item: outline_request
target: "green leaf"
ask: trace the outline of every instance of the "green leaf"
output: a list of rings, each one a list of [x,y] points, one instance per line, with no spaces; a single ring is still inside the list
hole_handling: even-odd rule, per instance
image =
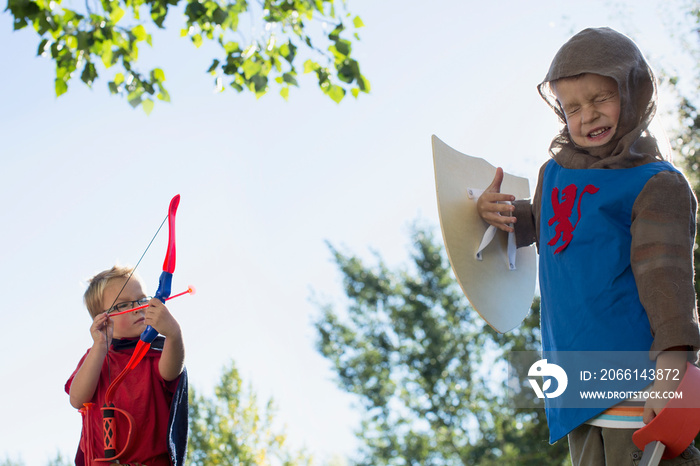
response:
[[[132,33],[135,37],[137,42],[146,40],[148,35],[147,31],[143,25],[136,25],[131,31]]]
[[[312,60],[311,59],[307,59],[304,64],[304,74],[315,71],[319,68],[319,65]]]
[[[78,39],[74,36],[67,36],[65,39],[66,45],[69,49],[73,50],[77,49],[78,43]]]
[[[153,1],[155,2],[150,3],[151,7],[151,17],[154,22],[158,28],[163,28],[163,24],[165,20],[167,13],[167,7],[159,2]]]
[[[120,85],[124,82],[124,75],[120,72],[115,74],[114,81],[115,85],[119,86]]]
[[[213,22],[219,25],[222,25],[228,18],[228,14],[222,9],[218,7],[217,7],[211,15]]]
[[[327,95],[334,101],[337,103],[340,103],[344,97],[346,91],[341,87],[337,85],[331,85],[327,91]]]
[[[63,8],[63,22],[67,24],[67,23],[71,23],[75,18],[80,16],[75,12],[71,10]]]
[[[359,16],[355,16],[355,17],[353,20],[353,24],[355,28],[359,28],[364,27],[364,23],[363,22]]]
[[[166,89],[161,86],[160,91],[157,96],[158,99],[164,102],[171,102],[170,96]]]
[[[144,99],[142,103],[142,107],[146,114],[149,116],[152,111],[154,107],[154,102],[150,99]]]
[[[205,7],[198,1],[189,1],[185,10],[185,14],[188,18],[188,23],[197,23],[202,16],[206,15],[207,11]]]
[[[94,81],[97,77],[97,73],[95,67],[91,62],[87,62],[85,66],[81,75],[81,80],[89,86],[91,86]]]
[[[288,100],[289,94],[289,87],[282,87],[280,91],[280,95],[286,100]]]
[[[336,41],[340,40],[340,35],[345,28],[343,24],[341,23],[336,26],[336,27],[332,32],[328,34],[328,38],[332,41]]]
[[[235,52],[240,51],[240,47],[238,43],[230,41],[225,43],[223,47],[227,54],[230,54]]]
[[[284,73],[282,77],[284,82],[298,87],[298,83],[294,75],[290,73]]]
[[[212,63],[212,64],[207,71],[207,73],[215,73],[216,68],[219,66],[220,62],[218,59],[214,59],[214,60]]]
[[[142,89],[138,89],[133,91],[128,94],[127,99],[130,105],[134,108],[135,108],[141,104],[142,100],[143,91]]]
[[[79,31],[77,35],[78,44],[77,47],[80,50],[84,51],[88,51],[89,47],[89,39],[88,34],[84,31]]]
[[[259,74],[255,74],[251,80],[253,84],[253,89],[257,97],[259,97],[267,92],[267,88],[268,80],[266,76],[263,76]]]
[[[291,64],[296,56],[296,52],[297,48],[290,40],[288,43],[284,45],[288,45],[289,51],[287,54],[283,54],[283,57]]]
[[[196,34],[192,36],[191,39],[194,44],[196,48],[198,48],[202,45],[203,41],[202,37],[200,34]]]
[[[145,92],[151,95],[153,95],[155,91],[153,84],[147,81],[142,81],[141,84]]]
[[[282,64],[281,62],[276,55],[271,55],[269,60],[271,61],[274,67],[277,72],[282,72]]]
[[[113,59],[112,42],[107,40],[102,43],[101,58],[104,65],[107,68],[111,67],[113,63]]]
[[[370,82],[363,76],[361,76],[358,82],[361,91],[367,93],[369,93],[371,90]]]
[[[47,45],[49,44],[49,40],[47,39],[43,39],[40,43],[40,44],[37,50],[37,56],[41,56],[45,53]]]
[[[153,80],[159,82],[163,82],[166,80],[165,75],[162,69],[158,68],[152,69],[151,76]]]
[[[51,54],[52,58],[57,59],[59,56],[59,45],[57,42],[53,42],[51,45]]]
[[[262,67],[260,63],[250,60],[246,60],[242,66],[244,73],[245,78],[248,80],[252,77],[256,75],[261,71]]]
[[[339,40],[335,43],[335,47],[338,52],[344,56],[346,56],[350,55],[351,51],[351,44],[349,41],[345,40]]]
[[[125,12],[123,12],[125,11],[118,6],[112,10],[110,14],[110,18],[113,23],[118,23],[120,19],[124,16]]]
[[[58,97],[67,92],[68,88],[67,84],[63,79],[57,78],[55,81],[55,89],[56,97]]]

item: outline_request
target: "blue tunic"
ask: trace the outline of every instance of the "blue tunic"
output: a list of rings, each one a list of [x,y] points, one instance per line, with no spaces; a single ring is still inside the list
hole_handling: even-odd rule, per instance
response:
[[[551,160],[546,166],[543,180],[540,225],[540,248],[541,326],[544,359],[563,367],[568,374],[569,386],[564,395],[556,398],[545,398],[545,402],[551,442],[558,440],[575,428],[621,400],[614,399],[589,405],[580,401],[579,389],[584,385],[578,376],[581,363],[585,362],[591,370],[613,367],[615,363],[641,370],[655,367],[647,355],[653,339],[647,314],[640,301],[630,262],[632,209],[635,201],[649,179],[661,171],[677,171],[669,162],[658,162],[622,169],[566,169]],[[615,386],[599,383],[599,388],[606,390],[640,390],[649,384],[649,380],[623,380]],[[592,361],[594,353],[581,352],[605,352],[605,363]],[[629,352],[644,355],[644,360],[631,361]]]

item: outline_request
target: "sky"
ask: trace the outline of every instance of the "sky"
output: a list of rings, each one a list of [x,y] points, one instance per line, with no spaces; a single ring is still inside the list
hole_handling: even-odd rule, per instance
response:
[[[672,25],[683,2],[561,0],[478,2],[458,0],[404,1],[349,0],[349,10],[366,24],[353,51],[372,87],[371,93],[336,104],[322,94],[308,75],[285,101],[274,91],[260,99],[228,90],[218,95],[206,70],[214,57],[179,38],[179,17],[168,19],[167,30],[154,36],[154,48],[141,47],[142,66],[159,66],[165,71],[172,104],[157,104],[150,116],[108,93],[104,79],[87,88],[76,77],[63,97],[54,97],[52,61],[35,55],[39,39],[28,30],[13,32],[9,13],[0,13],[0,200],[0,281],[3,290],[0,335],[0,458],[22,459],[27,465],[44,465],[59,452],[72,458],[80,433],[80,415],[70,405],[63,386],[91,342],[90,318],[81,301],[88,277],[116,263],[135,264],[167,212],[171,197],[181,193],[177,222],[177,267],[173,281],[173,293],[194,285],[198,292],[167,304],[184,331],[190,384],[201,393],[210,395],[223,367],[232,360],[263,401],[273,397],[292,446],[303,447],[320,459],[349,455],[358,447],[354,435],[362,415],[353,397],[339,390],[329,363],[317,353],[312,323],[320,314],[319,303],[343,304],[341,276],[333,262],[326,242],[371,261],[375,250],[393,267],[407,263],[411,226],[417,221],[439,233],[430,137],[434,134],[459,151],[485,159],[533,182],[559,123],[535,91],[557,49],[574,33],[586,27],[611,26],[633,37],[653,65],[676,71],[686,68]],[[138,268],[152,294],[155,290],[168,238],[163,230]]]

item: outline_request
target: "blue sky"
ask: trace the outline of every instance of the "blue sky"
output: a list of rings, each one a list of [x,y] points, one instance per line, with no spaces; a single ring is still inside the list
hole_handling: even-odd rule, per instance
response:
[[[605,2],[601,1],[473,2],[437,0],[426,2],[351,0],[348,8],[366,23],[355,51],[373,92],[337,105],[318,91],[312,78],[305,76],[286,102],[274,92],[260,99],[230,90],[216,95],[207,69],[212,57],[180,38],[176,17],[173,26],[156,37],[153,49],[142,48],[144,63],[165,69],[172,104],[158,104],[150,117],[108,93],[102,79],[89,90],[75,78],[67,95],[54,98],[52,62],[35,54],[39,40],[28,31],[13,32],[8,13],[0,13],[0,131],[2,166],[0,170],[0,281],[3,287],[0,345],[3,386],[0,398],[0,457],[21,458],[29,465],[42,465],[57,452],[73,455],[80,431],[80,416],[70,405],[62,386],[91,342],[88,330],[91,321],[81,302],[86,278],[116,262],[134,264],[165,215],[170,197],[179,192],[182,197],[178,218],[178,263],[173,283],[174,293],[194,283],[199,293],[173,301],[169,306],[185,333],[190,384],[207,394],[230,359],[264,399],[274,397],[293,445],[304,445],[321,458],[353,452],[360,415],[350,396],[337,390],[328,363],[316,353],[311,322],[319,312],[314,300],[342,303],[342,287],[325,241],[367,257],[376,249],[394,266],[406,261],[410,226],[416,220],[438,228],[430,137],[433,133],[457,149],[534,180],[558,124],[535,90],[559,45],[583,27],[609,25],[632,36],[654,64],[682,69],[683,64],[671,51],[676,39],[669,37],[669,23],[681,0],[663,4],[647,1]],[[138,270],[153,293],[164,255],[167,234],[161,233]]]

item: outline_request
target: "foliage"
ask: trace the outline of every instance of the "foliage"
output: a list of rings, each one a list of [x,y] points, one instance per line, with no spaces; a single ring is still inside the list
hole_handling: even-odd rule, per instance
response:
[[[48,462],[46,466],[69,466],[73,463],[67,458],[64,458],[60,452],[57,452],[56,457]],[[23,466],[26,464],[20,459],[16,460],[12,460],[7,457],[5,459],[0,461],[0,466]]]
[[[524,325],[511,335],[496,335],[469,306],[454,279],[442,249],[427,230],[416,228],[413,233],[412,270],[390,270],[379,256],[375,266],[367,266],[358,256],[346,255],[329,245],[342,276],[348,302],[344,318],[330,305],[322,305],[322,314],[315,324],[318,334],[318,350],[333,363],[341,388],[356,395],[366,412],[358,437],[364,442],[358,465],[425,465],[566,464],[568,452],[565,441],[550,447],[547,443],[547,430],[543,409],[515,410],[495,384],[499,368],[505,368],[504,352],[538,349],[539,308],[536,304]]]
[[[297,86],[301,55],[305,53],[306,59],[301,66],[303,73],[314,73],[323,92],[336,102],[340,102],[349,90],[355,97],[370,90],[369,81],[361,74],[359,64],[352,56],[353,41],[360,40],[355,30],[363,26],[362,20],[346,11],[339,11],[337,0],[262,0],[251,5],[247,0],[92,0],[85,0],[85,11],[64,7],[61,0],[8,0],[7,9],[13,17],[15,30],[31,26],[41,39],[37,54],[50,57],[56,64],[55,91],[57,96],[64,94],[72,77],[79,73],[81,80],[90,87],[97,78],[100,65],[110,72],[109,88],[111,93],[125,96],[132,106],[141,106],[148,113],[153,109],[154,97],[162,101],[171,101],[165,86],[165,72],[158,66],[146,72],[138,71],[139,47],[145,43],[152,46],[152,28],[164,28],[166,17],[172,8],[185,13],[181,36],[187,36],[197,48],[207,42],[218,45],[219,57],[214,59],[208,70],[215,78],[217,90],[223,91],[225,82],[239,92],[249,90],[259,97],[266,93],[274,81],[286,100],[291,86]],[[327,27],[331,32],[318,31]],[[242,25],[249,24],[248,32]]]
[[[5,459],[0,462],[0,466],[24,466],[24,463],[20,460],[13,460],[8,457],[5,458]]]
[[[687,97],[683,97],[680,102],[679,109],[679,119],[681,123],[674,142],[674,146],[675,152],[681,155],[681,165],[690,182],[693,189],[697,196],[700,191],[700,115],[695,105]],[[700,243],[696,235],[696,244],[694,252],[695,276],[695,284],[696,294],[700,293]]]
[[[691,76],[671,76],[667,78],[667,82],[678,97],[677,107],[678,123],[675,127],[670,137],[671,145],[675,155],[680,156],[680,163],[697,196],[700,191],[700,113],[698,109],[700,102],[700,67],[697,63],[700,58],[700,5],[695,0],[687,6],[687,19],[690,23],[689,40],[685,40],[682,44],[683,49],[696,65]],[[700,244],[696,235],[695,259],[695,281],[696,293],[700,293]],[[688,23],[684,23],[686,26],[678,25],[679,30],[685,30]],[[665,69],[661,74],[666,75]],[[683,39],[687,39],[684,34]]]
[[[72,462],[69,458],[64,458],[62,454],[59,452],[55,458],[47,464],[49,465],[47,466],[71,466]]]
[[[215,388],[215,397],[210,399],[197,394],[190,387],[190,434],[188,443],[187,464],[196,465],[264,465],[277,464],[285,466],[307,465],[311,464],[311,458],[303,452],[294,452],[285,445],[286,437],[283,431],[275,426],[274,417],[275,409],[271,400],[261,409],[258,405],[257,396],[249,386],[246,390],[234,364],[230,363],[223,371],[219,382]]]

